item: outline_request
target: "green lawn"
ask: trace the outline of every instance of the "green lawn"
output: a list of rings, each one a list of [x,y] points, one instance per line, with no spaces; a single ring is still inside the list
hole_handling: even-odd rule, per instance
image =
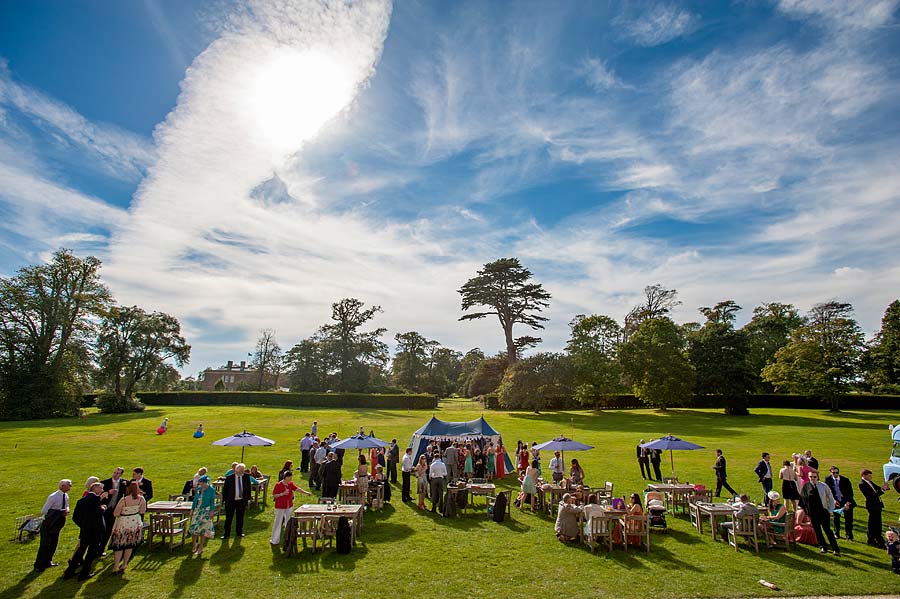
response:
[[[101,574],[85,583],[61,580],[62,566],[39,574],[31,572],[37,544],[2,543],[0,554],[7,574],[0,586],[0,599],[23,597],[239,597],[232,589],[247,588],[254,597],[325,595],[331,597],[461,596],[624,597],[733,597],[779,595],[896,593],[900,579],[889,572],[887,555],[864,544],[866,509],[856,509],[856,543],[841,541],[843,556],[838,558],[803,545],[797,552],[763,551],[758,555],[698,536],[684,516],[669,517],[669,534],[652,534],[652,553],[589,551],[582,546],[565,546],[554,539],[552,518],[513,510],[513,521],[498,525],[478,514],[447,521],[399,502],[399,486],[392,505],[378,513],[367,512],[361,542],[348,557],[329,551],[287,559],[268,545],[273,509],[248,511],[247,538],[226,548],[219,539],[211,541],[202,559],[193,559],[187,546],[171,556],[164,550],[139,551],[123,579],[107,575],[111,556],[94,567]],[[343,437],[361,426],[387,441],[396,436],[403,446],[432,413],[407,411],[180,407],[147,409],[143,414],[120,416],[89,415],[87,419],[0,424],[4,459],[0,463],[0,520],[9,538],[15,516],[37,511],[60,477],[74,480],[73,501],[89,474],[107,478],[115,465],[144,467],[158,498],[177,492],[200,464],[223,473],[241,450],[210,446],[211,441],[245,429],[277,440],[274,447],[249,449],[245,461],[273,475],[288,457],[299,464],[297,439],[316,418],[320,433],[335,430]],[[675,466],[679,479],[713,485],[714,448],[722,447],[728,460],[731,485],[758,498],[762,493],[752,471],[763,449],[772,453],[774,466],[794,451],[812,449],[823,469],[834,463],[856,482],[862,466],[879,473],[891,447],[887,424],[900,422],[899,412],[853,412],[834,414],[822,411],[756,410],[751,417],[730,417],[706,410],[676,410],[665,413],[643,410],[596,413],[580,411],[541,414],[488,412],[485,416],[513,447],[517,439],[541,442],[562,433],[597,447],[578,455],[592,484],[613,480],[619,495],[644,489],[633,451],[637,440],[671,433],[706,446],[707,450],[675,453]],[[470,420],[482,413],[467,402],[444,402],[435,414],[443,420]],[[56,560],[63,563],[74,547],[78,529],[69,522],[62,534]],[[886,494],[885,523],[897,522],[898,504],[894,494]],[[783,591],[774,594],[756,583],[761,578],[777,583]],[[154,431],[164,416],[170,417],[168,434],[158,437]],[[203,422],[207,438],[197,441],[191,436],[198,422]]]

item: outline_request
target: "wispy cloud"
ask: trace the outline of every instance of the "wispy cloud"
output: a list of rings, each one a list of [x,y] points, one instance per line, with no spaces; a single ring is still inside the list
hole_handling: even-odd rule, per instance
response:
[[[611,88],[626,87],[626,84],[623,83],[609,66],[605,60],[589,56],[584,59],[579,72],[585,79],[590,86],[597,91],[603,91]]]
[[[22,114],[38,127],[45,130],[62,144],[71,143],[79,150],[95,157],[94,163],[108,175],[127,180],[138,180],[155,157],[152,143],[145,138],[110,124],[99,124],[89,121],[71,107],[48,96],[40,91],[14,81],[5,62],[0,59],[0,105]]]
[[[777,5],[780,10],[789,15],[803,18],[808,17],[816,17],[825,19],[832,26],[840,29],[849,27],[870,29],[883,26],[890,22],[899,5],[898,0],[778,0]]]
[[[639,15],[632,19],[619,19],[620,23],[629,37],[641,46],[657,46],[693,32],[698,25],[698,17],[689,12],[675,5],[661,4],[652,4]]]

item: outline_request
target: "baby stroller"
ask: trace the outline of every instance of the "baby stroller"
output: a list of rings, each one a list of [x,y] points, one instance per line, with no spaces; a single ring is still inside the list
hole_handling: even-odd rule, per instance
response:
[[[667,523],[666,516],[667,510],[661,493],[657,491],[647,491],[644,497],[646,509],[649,516],[649,525],[651,529],[659,530],[663,532],[667,532]]]

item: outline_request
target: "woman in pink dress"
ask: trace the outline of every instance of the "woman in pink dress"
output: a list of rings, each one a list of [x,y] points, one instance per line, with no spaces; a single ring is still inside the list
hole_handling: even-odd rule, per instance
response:
[[[501,478],[505,477],[505,458],[506,452],[504,447],[502,444],[498,444],[496,451],[496,477]]]

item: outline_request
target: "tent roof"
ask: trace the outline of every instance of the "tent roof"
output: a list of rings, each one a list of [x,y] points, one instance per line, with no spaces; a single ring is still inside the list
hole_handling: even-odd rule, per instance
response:
[[[483,417],[467,422],[449,422],[440,420],[433,416],[429,421],[415,432],[414,435],[433,436],[445,436],[449,437],[458,436],[488,436],[499,435],[500,433],[491,427]]]

